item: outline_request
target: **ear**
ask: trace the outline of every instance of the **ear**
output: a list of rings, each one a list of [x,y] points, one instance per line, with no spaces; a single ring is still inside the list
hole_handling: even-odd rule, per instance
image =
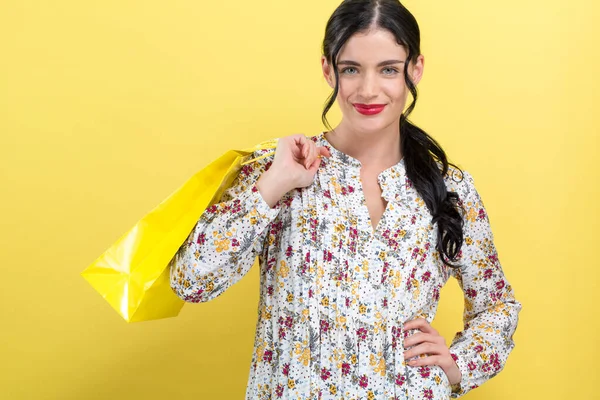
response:
[[[415,86],[419,83],[422,77],[424,68],[424,57],[423,55],[419,55],[414,63],[411,63],[409,70],[409,74]]]
[[[325,78],[330,87],[333,88],[335,87],[335,79],[333,71],[325,56],[321,56],[322,71]]]

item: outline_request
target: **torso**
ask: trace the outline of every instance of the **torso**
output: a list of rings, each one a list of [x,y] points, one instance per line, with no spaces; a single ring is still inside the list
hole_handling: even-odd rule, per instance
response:
[[[361,179],[363,187],[363,190],[373,229],[375,231],[380,220],[386,208],[387,204],[384,198],[381,197],[382,191],[377,179],[378,173],[368,172],[361,172]]]

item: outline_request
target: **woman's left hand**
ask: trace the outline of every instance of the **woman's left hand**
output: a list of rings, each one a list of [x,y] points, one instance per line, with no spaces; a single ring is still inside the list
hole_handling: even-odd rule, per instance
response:
[[[409,366],[439,365],[446,374],[451,385],[459,383],[462,376],[457,364],[453,359],[447,346],[445,340],[429,323],[425,318],[418,318],[404,323],[404,330],[417,329],[422,331],[404,339],[404,348],[414,346],[413,348],[404,352],[404,358],[408,359],[412,357],[427,353],[428,357],[420,358],[413,360],[408,363]]]

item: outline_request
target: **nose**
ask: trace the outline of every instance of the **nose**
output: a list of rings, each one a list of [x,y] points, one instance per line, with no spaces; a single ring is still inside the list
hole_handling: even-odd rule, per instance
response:
[[[370,99],[377,96],[377,88],[378,90],[377,80],[376,76],[372,73],[365,73],[363,78],[359,87],[359,92],[358,94],[362,97],[366,99]]]

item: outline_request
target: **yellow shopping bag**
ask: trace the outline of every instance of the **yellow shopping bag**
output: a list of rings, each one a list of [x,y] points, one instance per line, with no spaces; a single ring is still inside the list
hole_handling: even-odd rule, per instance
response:
[[[242,166],[259,158],[244,161],[247,155],[261,149],[274,149],[277,145],[277,138],[259,144],[252,148],[241,150],[229,150],[189,179],[184,184],[139,221],[85,270],[81,274],[109,303],[127,322],[150,320],[177,316],[184,303],[170,288],[169,263],[194,227],[204,210],[218,201],[223,193],[233,182]],[[258,158],[266,157],[271,152]]]

